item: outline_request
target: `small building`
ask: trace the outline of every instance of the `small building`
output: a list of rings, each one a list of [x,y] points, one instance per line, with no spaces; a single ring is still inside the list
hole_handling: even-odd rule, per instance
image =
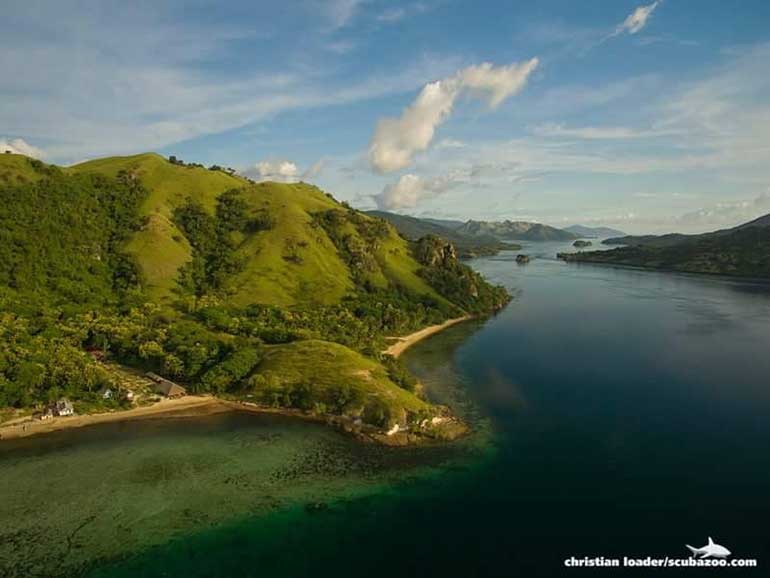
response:
[[[133,401],[135,396],[134,392],[131,390],[127,390],[125,394],[125,399],[128,401]]]
[[[152,372],[149,372],[145,375],[154,382],[154,389],[156,392],[169,398],[178,398],[186,395],[186,389],[179,385]]]
[[[112,399],[113,395],[113,394],[112,390],[108,388],[102,394],[103,399],[107,400]]]
[[[63,398],[57,401],[53,405],[51,409],[53,415],[58,416],[70,416],[74,415],[74,406],[67,398]]]

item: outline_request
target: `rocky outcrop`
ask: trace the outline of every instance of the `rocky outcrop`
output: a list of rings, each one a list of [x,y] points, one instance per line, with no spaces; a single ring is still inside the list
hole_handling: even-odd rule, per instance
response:
[[[429,267],[440,267],[451,266],[457,262],[458,256],[455,246],[451,243],[440,238],[434,235],[428,235],[419,239],[416,243],[414,254],[417,260],[421,265]]]

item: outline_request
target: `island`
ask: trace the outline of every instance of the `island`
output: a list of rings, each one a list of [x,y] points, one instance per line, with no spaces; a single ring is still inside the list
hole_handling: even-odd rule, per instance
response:
[[[433,233],[407,240],[389,221],[356,210],[316,187],[303,183],[254,182],[220,166],[208,167],[149,153],[131,156],[102,158],[62,168],[16,154],[0,155],[0,187],[4,201],[0,209],[0,309],[4,338],[0,346],[0,436],[9,437],[120,419],[160,417],[174,411],[238,411],[277,412],[328,423],[365,440],[398,445],[453,439],[468,429],[447,407],[433,404],[398,356],[406,346],[462,320],[494,313],[511,300],[504,288],[491,285],[461,261],[455,244]]]
[[[735,227],[697,235],[672,234],[657,236],[629,236],[604,240],[604,244],[621,246],[610,250],[558,254],[558,258],[568,262],[582,262],[628,266],[693,273],[725,275],[741,277],[770,278],[770,214]]]
[[[592,246],[592,241],[582,240],[578,239],[580,240],[576,240],[573,244],[574,247],[578,248],[582,248],[590,246]]]
[[[529,263],[530,262],[530,258],[528,255],[524,254],[518,254],[516,257],[516,263],[520,265]]]

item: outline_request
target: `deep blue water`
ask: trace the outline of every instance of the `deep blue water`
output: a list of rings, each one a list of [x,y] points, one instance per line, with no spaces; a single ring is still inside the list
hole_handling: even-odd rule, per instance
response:
[[[751,575],[769,575],[770,549],[767,527],[770,507],[770,287],[755,282],[562,263],[554,259],[559,245],[543,244],[525,249],[537,257],[527,266],[516,266],[513,253],[476,261],[472,264],[489,278],[508,287],[517,297],[505,310],[489,321],[456,327],[413,348],[405,359],[429,383],[451,378],[461,385],[470,402],[471,415],[491,429],[492,456],[367,498],[344,502],[321,512],[296,511],[216,529],[103,570],[99,576],[459,576],[608,576],[701,575],[695,571],[566,569],[562,563],[567,556],[688,556],[685,544],[704,545],[710,535],[740,558],[759,558],[760,568]],[[707,571],[710,576],[749,575],[744,569]]]

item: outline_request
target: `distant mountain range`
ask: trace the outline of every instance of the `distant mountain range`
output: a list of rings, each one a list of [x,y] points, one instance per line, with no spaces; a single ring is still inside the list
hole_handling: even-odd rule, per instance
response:
[[[434,235],[454,244],[462,258],[496,254],[501,250],[517,250],[521,246],[510,243],[506,243],[491,235],[472,235],[466,234],[459,230],[465,223],[461,221],[456,221],[422,218],[382,211],[381,210],[366,211],[368,215],[381,218],[391,223],[404,238],[411,241],[417,240],[427,235]]]
[[[570,232],[571,232],[583,238],[600,238],[625,236],[627,233],[608,227],[590,227],[576,224],[563,229]]]
[[[603,243],[609,245],[624,245],[613,250],[558,254],[561,259],[569,261],[616,264],[677,271],[755,277],[770,278],[770,213],[752,221],[735,227],[698,235],[671,234],[656,236],[629,236],[606,239]]]
[[[581,236],[569,231],[537,223],[507,220],[499,222],[469,220],[455,230],[464,234],[472,236],[490,236],[500,239],[535,241],[568,241],[577,239]]]

